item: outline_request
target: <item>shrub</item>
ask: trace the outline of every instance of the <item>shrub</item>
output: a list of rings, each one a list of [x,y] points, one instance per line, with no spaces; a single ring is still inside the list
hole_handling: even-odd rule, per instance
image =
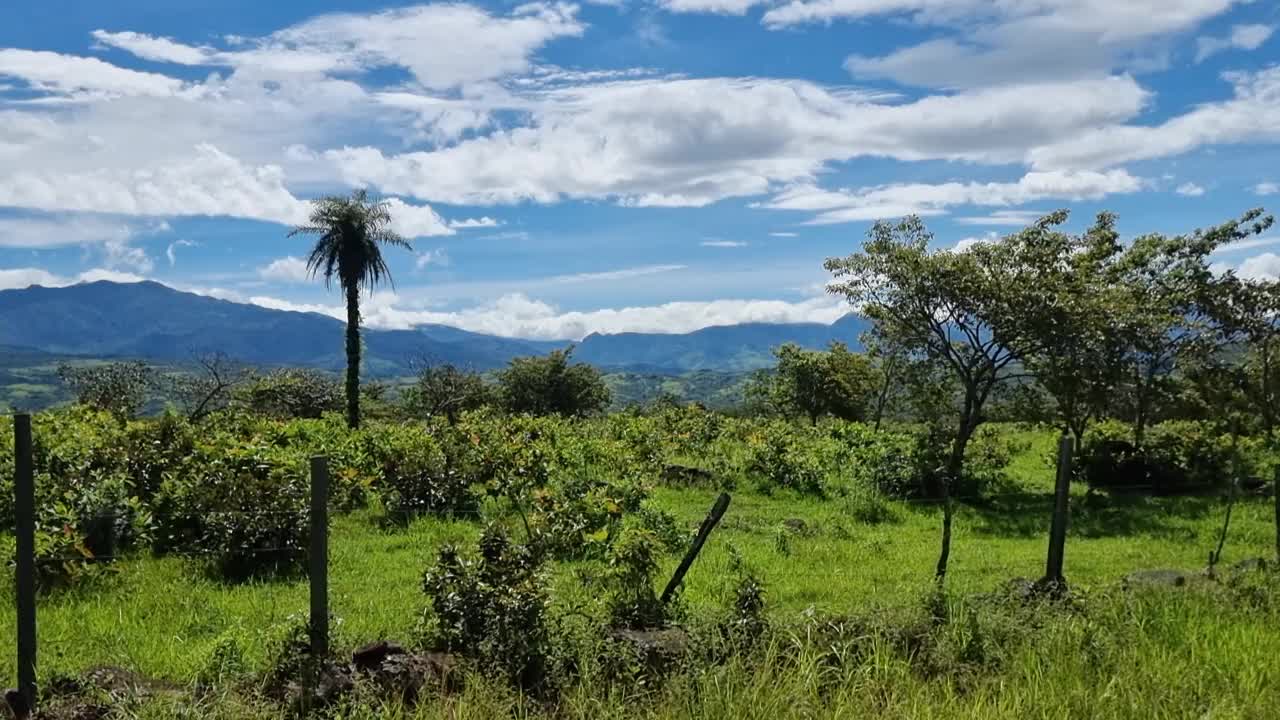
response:
[[[167,479],[156,498],[157,549],[207,559],[220,575],[233,579],[298,569],[305,558],[309,525],[309,473],[303,453],[272,445],[260,436],[242,440],[227,434],[216,434],[198,443],[182,474]]]
[[[781,421],[772,421],[747,438],[748,460],[745,468],[747,473],[755,476],[760,489],[767,493],[778,487],[811,494],[822,494],[824,490],[824,470],[817,454],[807,447],[788,423]]]
[[[843,451],[840,459],[841,471],[855,488],[869,488],[892,497],[908,497],[916,493],[921,487],[917,454],[917,440],[908,434],[874,429],[862,423],[834,422],[827,426],[830,436],[838,442]]]
[[[540,575],[541,557],[528,546],[513,544],[500,527],[495,525],[486,529],[479,541],[479,558],[464,558],[455,546],[447,546],[440,551],[436,564],[425,572],[421,586],[430,599],[433,624],[427,640],[476,661],[482,671],[499,676],[525,690],[545,688],[550,647],[547,619],[548,600],[543,579]]]
[[[451,466],[445,454],[436,441],[419,427],[386,425],[365,429],[364,442],[377,467],[380,478],[377,489],[388,516],[400,523],[422,513],[458,513],[475,511],[476,504],[465,475],[457,468]]]
[[[603,411],[610,403],[610,392],[599,371],[590,365],[570,363],[573,347],[554,351],[545,356],[521,357],[513,359],[498,379],[500,401],[509,412],[536,415],[588,416]]]
[[[284,369],[274,371],[251,382],[237,393],[239,404],[253,412],[268,417],[283,419],[300,418],[320,418],[325,412],[340,412],[344,409],[345,397],[342,388],[334,378],[320,371],[304,369]]]
[[[641,629],[665,626],[668,620],[667,608],[663,605],[654,590],[654,576],[659,568],[658,559],[662,551],[662,542],[651,530],[633,526],[624,528],[610,550],[605,581],[607,588],[606,607],[612,626]]]

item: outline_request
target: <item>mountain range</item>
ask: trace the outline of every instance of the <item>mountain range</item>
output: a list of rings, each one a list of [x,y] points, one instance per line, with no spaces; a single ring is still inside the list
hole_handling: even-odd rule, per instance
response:
[[[262,366],[302,366],[333,370],[344,367],[343,322],[322,314],[276,310],[183,292],[155,282],[117,283],[102,281],[57,288],[39,287],[0,291],[0,345],[6,353],[23,351],[59,355],[130,358],[164,362],[184,362],[195,352],[216,349],[239,361]],[[771,349],[787,341],[817,349],[837,340],[858,348],[860,335],[869,325],[865,319],[851,313],[831,324],[807,323],[778,324],[756,323],[711,327],[684,334],[637,333],[591,334],[575,344],[574,358],[605,369],[658,374],[678,374],[701,370],[743,372],[772,365]],[[408,330],[364,329],[365,372],[372,376],[406,375],[417,361],[448,362],[483,371],[501,367],[514,357],[541,354],[569,345],[570,341],[545,341],[493,336],[442,325],[427,325]]]

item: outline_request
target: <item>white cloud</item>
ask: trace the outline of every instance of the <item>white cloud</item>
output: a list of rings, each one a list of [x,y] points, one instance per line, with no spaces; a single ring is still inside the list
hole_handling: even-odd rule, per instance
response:
[[[1247,259],[1240,264],[1238,271],[1238,275],[1243,278],[1253,280],[1262,280],[1273,281],[1280,280],[1280,255],[1268,252]]]
[[[878,103],[880,96],[794,81],[726,78],[631,80],[544,91],[530,110],[530,125],[501,130],[437,149],[388,156],[378,147],[347,147],[326,151],[322,155],[349,185],[375,185],[383,192],[454,204],[550,203],[570,198],[613,199],[630,206],[700,206],[726,198],[763,194],[777,183],[809,180],[828,163],[865,156],[885,156],[901,160],[943,159],[1006,163],[1023,161],[1030,149],[1052,140],[1131,117],[1145,105],[1149,94],[1126,76],[1081,81],[986,89],[895,105]]]
[[[486,216],[478,218],[469,218],[461,220],[451,220],[448,224],[450,228],[458,230],[464,229],[489,228],[500,226],[503,223],[493,218]]]
[[[125,221],[92,216],[73,217],[0,217],[0,247],[36,249],[95,244],[109,242],[124,243],[135,235],[135,227]]]
[[[970,237],[963,238],[957,242],[953,249],[956,252],[964,252],[976,245],[994,242],[999,239],[999,233],[992,231],[982,236]]]
[[[61,287],[84,282],[107,281],[125,283],[141,282],[147,279],[136,274],[100,268],[91,269],[71,278],[64,277],[39,268],[15,268],[11,269],[0,269],[0,290],[21,289],[36,285],[47,287]]]
[[[400,234],[408,238],[454,234],[455,230],[446,223],[443,218],[429,206],[409,204],[397,198],[389,198],[387,201],[392,219],[392,228]]]
[[[304,283],[312,280],[305,260],[292,256],[288,256],[273,261],[267,265],[259,268],[257,273],[262,279],[288,283]]]
[[[1026,226],[1036,221],[1048,213],[1036,210],[1000,210],[981,216],[965,216],[953,218],[955,222],[965,225],[990,226]]]
[[[1253,186],[1252,191],[1255,194],[1261,196],[1268,196],[1280,193],[1280,183],[1265,181]]]
[[[701,241],[699,245],[706,247],[731,248],[746,247],[748,243],[741,241],[710,239]]]
[[[742,15],[755,6],[765,4],[765,0],[660,0],[660,6],[671,12],[684,13],[710,13],[730,15]]]
[[[655,274],[667,273],[686,269],[686,265],[670,264],[664,265],[648,265],[601,272],[588,272],[553,276],[545,281],[551,283],[574,283],[607,280],[618,280]]]
[[[838,191],[827,190],[811,185],[796,186],[780,193],[762,206],[775,209],[821,211],[806,224],[827,224],[892,218],[915,214],[924,216],[943,214],[951,207],[959,205],[1000,206],[1018,205],[1050,198],[1062,198],[1072,200],[1097,199],[1111,194],[1136,192],[1144,187],[1145,182],[1120,169],[1107,172],[1030,172],[1014,183],[987,183],[897,184]]]
[[[467,83],[487,80],[528,70],[532,53],[556,38],[581,35],[585,27],[576,19],[576,5],[534,2],[520,5],[507,17],[495,16],[479,8],[461,3],[437,3],[392,9],[370,14],[340,13],[322,15],[258,39],[238,38],[234,49],[223,51],[194,47],[170,40],[131,32],[115,33],[99,30],[93,34],[100,43],[124,49],[146,59],[193,65],[222,65],[239,69],[291,73],[316,73],[364,70],[388,66],[404,67],[426,88],[446,89]]]
[[[200,65],[212,63],[216,51],[206,47],[194,47],[180,43],[168,38],[151,36],[134,32],[110,32],[101,29],[91,32],[92,37],[101,45],[119,48],[143,59],[186,65]]]
[[[447,252],[442,248],[436,248],[438,249],[417,253],[415,260],[415,269],[420,271],[429,266],[448,266],[450,262]]]
[[[1086,167],[1096,169],[1134,161],[1179,155],[1204,145],[1276,140],[1280,135],[1280,66],[1273,66],[1257,72],[1224,74],[1224,78],[1233,85],[1234,97],[1229,100],[1202,104],[1187,112],[1173,117],[1158,125],[1148,126],[1107,124],[1094,129],[1068,136],[1031,150],[1029,157],[1035,167],[1043,168]]]
[[[1179,185],[1175,190],[1176,193],[1183,196],[1192,197],[1198,197],[1204,195],[1206,191],[1203,187],[1191,182],[1187,182]]]
[[[20,79],[35,89],[63,96],[103,93],[109,95],[140,96],[172,96],[183,87],[183,81],[158,74],[134,71],[118,67],[94,58],[81,57],[50,52],[7,48],[0,50],[0,75]]]
[[[157,216],[201,215],[223,215],[294,224],[306,219],[306,204],[286,190],[282,169],[272,165],[252,167],[210,145],[197,145],[189,155],[156,166],[126,170],[102,168],[65,172],[40,168],[30,168],[0,176],[0,205],[52,211],[75,211]]]
[[[1265,236],[1239,241],[1221,246],[1214,250],[1213,255],[1227,254],[1254,248],[1280,244],[1280,236]]]
[[[195,247],[199,244],[189,240],[181,239],[169,244],[166,250],[166,255],[170,267],[176,266],[176,249],[179,247]]]
[[[1275,26],[1258,24],[1242,24],[1233,26],[1230,33],[1225,37],[1204,36],[1197,38],[1197,50],[1195,59],[1198,64],[1213,55],[1228,49],[1255,50],[1267,41],[1275,31]]]
[[[107,269],[114,270],[124,269],[144,274],[153,271],[154,263],[142,248],[130,246],[124,241],[108,240],[103,244],[104,260]]]
[[[796,302],[773,300],[728,299],[582,311],[563,311],[551,304],[519,294],[508,294],[491,303],[451,312],[398,309],[393,296],[383,296],[361,308],[371,326],[402,329],[429,323],[445,324],[473,331],[503,336],[542,339],[579,339],[591,333],[649,332],[683,333],[711,326],[756,322],[833,322],[850,311],[847,303],[826,296]]]
[[[769,235],[773,237],[786,238],[793,238],[798,236],[799,233],[782,231],[776,232],[770,232]]]

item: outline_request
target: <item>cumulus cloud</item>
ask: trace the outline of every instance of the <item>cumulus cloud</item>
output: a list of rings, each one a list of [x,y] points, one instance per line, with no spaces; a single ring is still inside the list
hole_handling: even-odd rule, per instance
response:
[[[302,283],[310,281],[311,277],[305,260],[292,256],[288,256],[276,260],[258,269],[257,274],[263,279],[286,283]]]
[[[1128,162],[1178,155],[1208,144],[1227,144],[1272,140],[1280,136],[1280,65],[1255,72],[1228,73],[1223,76],[1232,86],[1235,96],[1229,100],[1205,103],[1156,125],[1106,125],[1032,149],[1029,156],[1034,166],[1044,168],[1086,167],[1091,168],[1113,167]]]
[[[1213,55],[1228,49],[1255,50],[1267,41],[1275,31],[1275,26],[1258,24],[1240,24],[1232,27],[1230,33],[1224,37],[1204,36],[1197,38],[1196,63],[1202,62]]]
[[[73,217],[0,217],[0,247],[41,249],[58,247],[97,244],[107,242],[124,243],[134,236],[136,228],[128,222],[119,219],[90,216]]]
[[[1198,197],[1204,195],[1207,190],[1193,182],[1187,182],[1179,185],[1175,190],[1176,194],[1189,197]]]
[[[953,249],[956,252],[964,252],[976,245],[994,242],[999,239],[999,233],[992,231],[982,236],[973,236],[964,238],[958,241]]]
[[[0,290],[13,289],[20,289],[36,285],[48,287],[62,287],[83,282],[107,281],[125,283],[141,282],[147,279],[136,274],[100,268],[91,269],[73,277],[64,277],[39,268],[15,268],[13,269],[0,269]]]
[[[487,216],[476,218],[468,218],[460,220],[452,220],[448,222],[449,227],[456,230],[482,228],[489,228],[496,227],[502,224],[502,222]]]
[[[76,97],[81,95],[172,96],[183,87],[182,81],[159,74],[135,71],[118,67],[95,58],[82,57],[45,51],[35,51],[9,48],[0,50],[0,77],[10,77],[23,81],[33,89],[64,97]]]
[[[811,185],[801,185],[782,192],[760,206],[774,209],[820,211],[808,224],[827,224],[892,218],[908,215],[939,215],[956,205],[1001,206],[1019,205],[1049,198],[1060,198],[1072,200],[1097,199],[1112,194],[1137,192],[1146,183],[1122,170],[1106,172],[1029,172],[1016,182],[990,183],[895,184],[848,190],[827,190]]]
[[[1268,196],[1280,193],[1280,183],[1265,181],[1253,186],[1252,191],[1255,194],[1261,196]]]
[[[432,265],[439,267],[449,265],[450,261],[447,252],[441,247],[436,249],[418,253],[415,258],[415,269],[420,271]]]

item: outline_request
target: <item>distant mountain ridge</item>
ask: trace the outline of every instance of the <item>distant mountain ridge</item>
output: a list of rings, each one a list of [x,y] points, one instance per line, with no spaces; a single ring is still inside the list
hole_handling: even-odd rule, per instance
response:
[[[0,345],[58,355],[124,357],[172,362],[186,361],[193,351],[217,349],[238,360],[252,364],[302,366],[336,370],[344,366],[343,322],[321,314],[276,310],[182,292],[155,282],[121,284],[102,281],[59,288],[40,287],[0,291]],[[812,323],[779,324],[757,323],[711,327],[684,334],[635,333],[593,334],[576,343],[575,358],[603,368],[674,374],[698,370],[741,372],[772,366],[771,348],[786,342],[819,348],[836,339],[857,348],[860,333],[869,326],[865,319],[849,314],[831,325]],[[408,373],[416,361],[449,362],[482,370],[501,367],[514,357],[539,354],[570,344],[566,341],[540,341],[494,336],[441,325],[428,325],[409,330],[364,329],[365,372],[378,377]]]

